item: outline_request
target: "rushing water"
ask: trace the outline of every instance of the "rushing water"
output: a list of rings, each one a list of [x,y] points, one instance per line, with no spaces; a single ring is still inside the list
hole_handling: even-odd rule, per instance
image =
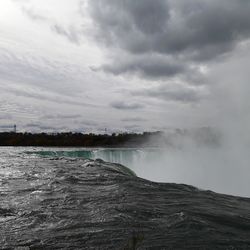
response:
[[[44,148],[41,151],[41,147],[40,149],[33,148],[33,150],[27,150],[23,153],[34,155],[38,155],[46,157],[68,157],[73,158],[96,159],[101,159],[108,162],[117,163],[127,165],[133,165],[140,160],[142,160],[147,152],[148,153],[153,151],[155,150],[149,149],[143,150],[145,151],[138,149],[125,149],[119,148],[115,149],[109,148],[103,149],[105,148],[93,149],[88,148],[83,149],[75,148],[72,149],[68,148],[61,149],[57,148],[58,149],[52,148],[48,149]]]
[[[145,148],[141,149],[135,148],[118,148],[114,149],[108,148],[98,148],[94,149],[86,148],[36,148],[16,149],[31,156],[50,157],[64,157],[90,159],[101,159],[108,162],[117,163],[124,165],[130,168],[140,177],[153,181],[167,183],[165,182],[183,183],[195,186],[207,190],[212,190],[217,192],[241,196],[250,197],[250,175],[248,153],[242,150],[241,154],[231,149],[213,148],[202,147],[196,148],[192,146],[184,148]]]
[[[215,194],[217,193],[201,191],[191,186],[184,185],[155,183],[139,178],[128,168],[124,166],[99,160],[84,159],[85,157],[106,159],[118,162],[130,162],[131,166],[143,156],[144,162],[150,154],[156,155],[160,153],[150,149],[148,154],[137,149],[116,150],[100,149],[52,149],[30,148],[0,148],[0,249],[20,249],[24,250],[35,249],[110,249],[128,249],[250,249],[250,199]]]

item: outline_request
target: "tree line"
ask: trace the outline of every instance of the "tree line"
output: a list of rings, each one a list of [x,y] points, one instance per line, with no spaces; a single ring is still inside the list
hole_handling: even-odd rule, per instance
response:
[[[35,133],[37,134],[29,133],[22,133],[6,132],[2,132],[0,135],[0,146],[31,146],[66,147],[127,147],[133,147],[146,145],[150,138],[160,134],[162,132],[145,132],[140,134],[134,133],[121,133],[117,134],[113,133],[112,135],[104,134],[87,134],[67,132],[68,133],[55,133],[51,134],[45,133]]]

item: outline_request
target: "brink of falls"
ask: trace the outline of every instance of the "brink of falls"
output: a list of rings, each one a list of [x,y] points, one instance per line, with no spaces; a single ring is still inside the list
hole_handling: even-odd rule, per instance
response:
[[[118,164],[107,163],[100,160],[95,160],[60,158],[27,158],[10,156],[8,162],[1,161],[0,182],[0,249],[7,249],[125,249],[244,249],[250,249],[250,199],[217,194],[210,191],[201,191],[192,186],[172,184],[163,184],[151,182],[137,177],[128,169]]]

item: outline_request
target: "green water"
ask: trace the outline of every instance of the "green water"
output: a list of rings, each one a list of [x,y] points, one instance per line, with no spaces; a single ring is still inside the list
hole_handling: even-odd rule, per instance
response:
[[[143,158],[145,154],[142,150],[136,149],[54,149],[48,149],[50,150],[45,149],[43,150],[39,150],[27,151],[26,154],[37,155],[44,157],[52,157],[50,158],[59,157],[79,158],[90,159],[101,159],[108,162],[117,163],[125,165],[130,165],[136,161]]]

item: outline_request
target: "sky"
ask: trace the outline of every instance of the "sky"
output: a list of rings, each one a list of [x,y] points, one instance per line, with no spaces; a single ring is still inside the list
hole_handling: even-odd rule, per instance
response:
[[[135,132],[165,130],[176,128],[212,127],[220,128],[236,138],[240,136],[245,139],[250,127],[250,86],[249,82],[250,46],[250,1],[245,0],[87,0],[0,0],[0,131],[9,131],[15,123],[18,131],[39,132],[55,132],[66,131],[104,133],[106,128],[108,132]]]

